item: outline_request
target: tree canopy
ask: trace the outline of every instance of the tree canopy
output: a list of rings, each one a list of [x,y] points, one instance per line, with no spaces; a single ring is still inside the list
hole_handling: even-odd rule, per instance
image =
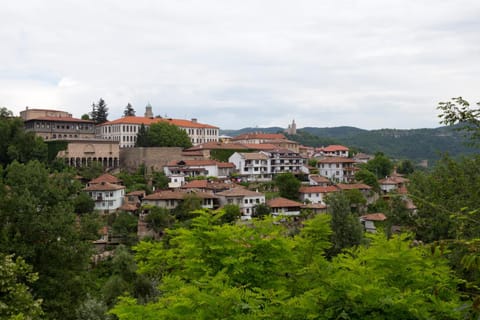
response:
[[[108,109],[107,105],[103,99],[104,98],[100,98],[97,104],[93,103],[92,106],[92,110],[90,114],[91,119],[96,123],[94,124],[100,124],[104,123],[108,121]]]
[[[124,113],[125,118],[127,116],[135,116],[135,112],[136,113],[134,109],[130,103],[129,102],[125,108]]]
[[[150,125],[149,129],[144,131],[141,127],[137,137],[137,141],[136,146],[141,147],[180,147],[187,148],[192,146],[191,140],[186,131],[174,125],[163,121],[161,121]]]

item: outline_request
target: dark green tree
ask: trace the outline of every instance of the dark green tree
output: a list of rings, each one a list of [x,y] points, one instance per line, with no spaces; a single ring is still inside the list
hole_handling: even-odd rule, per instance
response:
[[[186,131],[174,125],[167,122],[161,121],[162,122],[155,123],[151,125],[147,132],[147,147],[180,147],[187,148],[192,146],[191,141]]]
[[[90,118],[89,114],[83,114],[81,117],[82,120],[90,120]]]
[[[0,118],[12,118],[13,116],[13,112],[10,110],[4,107],[0,108]]]
[[[88,269],[90,261],[91,249],[90,239],[85,241],[75,216],[71,199],[77,190],[71,179],[58,174],[50,175],[44,165],[37,161],[24,164],[14,162],[6,168],[5,184],[8,188],[0,186],[0,211],[0,252],[22,256],[28,264],[32,265],[34,272],[38,273],[39,278],[32,286],[34,296],[43,299],[43,307],[48,319],[72,319],[72,312],[82,300],[89,282],[88,277]]]
[[[94,200],[86,193],[82,192],[78,194],[78,195],[73,201],[75,213],[81,214],[93,212],[95,204]]]
[[[194,194],[190,194],[185,196],[183,200],[173,211],[173,213],[177,220],[183,222],[190,220],[196,216],[195,211],[196,211],[202,208],[202,199]]]
[[[142,123],[138,133],[137,134],[137,138],[135,143],[135,147],[149,147],[147,132],[148,131],[144,124]]]
[[[364,169],[361,169],[355,173],[355,180],[361,182],[362,182],[372,187],[374,191],[375,191],[379,192],[380,188],[377,177],[375,174],[368,170]]]
[[[344,249],[359,245],[361,243],[363,236],[363,227],[360,222],[358,216],[352,213],[348,197],[342,192],[337,192],[328,196],[326,200],[328,211],[332,217],[330,223],[332,231],[331,241],[332,243],[331,254],[335,255],[339,253]]]
[[[378,178],[383,178],[390,175],[392,171],[393,167],[393,162],[386,156],[383,153],[379,152],[377,153],[376,153],[374,158],[368,161],[364,166],[364,168],[375,174]]]
[[[289,173],[280,173],[275,178],[275,183],[278,189],[280,196],[289,199],[294,200],[298,200],[301,183],[293,174]]]
[[[172,227],[175,222],[175,218],[171,212],[167,209],[154,206],[148,207],[149,212],[145,219],[147,223],[148,228],[161,235],[165,229]]]
[[[236,221],[240,218],[241,214],[239,206],[234,204],[226,204],[223,208],[221,219],[220,219],[222,223],[231,223]]]
[[[253,216],[257,218],[263,219],[265,217],[269,216],[271,213],[271,209],[268,205],[264,203],[260,203],[254,207],[254,212]]]
[[[101,124],[107,122],[108,120],[108,109],[107,105],[104,100],[101,97],[96,105],[94,102],[92,105],[92,111],[90,114],[91,119],[97,124]]]
[[[125,108],[124,113],[125,118],[127,116],[135,116],[135,111],[131,104],[129,102]]]
[[[137,236],[137,231],[138,219],[134,216],[128,212],[120,211],[116,217],[112,225],[112,229],[114,236],[119,238],[123,244],[131,246],[136,243],[138,239]]]
[[[413,164],[411,160],[410,160],[407,159],[400,162],[397,168],[397,171],[398,173],[408,175],[413,173],[415,169]]]

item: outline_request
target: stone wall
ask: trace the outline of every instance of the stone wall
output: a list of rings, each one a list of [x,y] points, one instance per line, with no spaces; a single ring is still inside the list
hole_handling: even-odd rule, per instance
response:
[[[163,167],[170,161],[176,160],[180,160],[183,158],[182,153],[182,148],[178,147],[141,147],[137,148],[120,148],[120,167],[125,170],[133,172],[143,163],[148,171],[154,170],[155,171],[163,171]]]

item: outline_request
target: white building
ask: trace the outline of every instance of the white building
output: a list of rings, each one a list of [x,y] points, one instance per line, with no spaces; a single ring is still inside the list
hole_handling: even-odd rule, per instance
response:
[[[164,167],[164,171],[165,175],[169,177],[173,175],[177,176],[182,175],[191,177],[202,176],[208,176],[212,177],[225,178],[229,176],[233,172],[235,168],[234,164],[230,163],[219,162],[215,160],[181,160],[179,161],[171,161]]]
[[[304,202],[308,202],[316,204],[325,204],[325,197],[329,194],[339,191],[337,187],[333,186],[307,186],[299,188],[299,194],[300,200]]]
[[[125,192],[125,186],[123,186],[107,182],[102,182],[100,183],[90,184],[84,189],[95,202],[95,210],[100,210],[108,213],[114,211],[122,206],[124,198]]]
[[[220,201],[221,205],[229,204],[233,204],[238,205],[242,214],[242,219],[245,220],[251,219],[255,212],[255,207],[260,204],[265,204],[265,198],[264,194],[246,189],[242,188],[234,188],[232,189],[217,193],[216,195],[220,197]]]
[[[320,159],[317,163],[317,167],[319,171],[319,174],[328,178],[333,181],[340,182],[350,182],[354,180],[354,174],[356,169],[354,166],[355,160],[349,158],[341,157],[325,157],[327,158]]]
[[[146,113],[146,117],[134,116],[128,116],[104,123],[97,126],[97,135],[102,138],[119,141],[120,148],[127,148],[135,146],[137,135],[140,130],[142,123],[147,129],[152,123],[166,122],[177,126],[186,131],[191,140],[192,144],[196,145],[208,142],[215,142],[219,141],[219,128],[211,125],[199,123],[196,119],[189,120],[155,117],[150,117],[151,114]]]
[[[323,156],[342,157],[348,157],[349,155],[349,148],[341,145],[328,145],[330,146],[319,148],[318,151],[322,157]]]
[[[236,152],[229,157],[229,162],[234,164],[236,168],[238,173],[249,181],[262,181],[271,180],[270,168],[269,163],[269,158],[266,154],[260,153],[242,153]]]

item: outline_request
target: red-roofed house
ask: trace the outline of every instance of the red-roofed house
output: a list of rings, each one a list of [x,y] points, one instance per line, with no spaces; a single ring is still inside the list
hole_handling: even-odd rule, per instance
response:
[[[147,204],[157,206],[162,208],[171,209],[175,209],[186,197],[190,196],[199,197],[202,201],[202,208],[214,209],[218,207],[218,197],[212,193],[204,192],[189,192],[177,190],[162,190],[146,196],[142,199],[142,204]]]
[[[97,126],[97,134],[103,138],[112,140],[119,141],[121,148],[133,147],[135,146],[136,138],[142,124],[147,127],[154,123],[161,122],[166,122],[177,126],[186,131],[193,145],[209,142],[214,142],[218,141],[218,136],[219,128],[211,125],[199,123],[196,119],[188,120],[167,118],[155,117],[155,119],[151,113],[151,107],[147,107],[147,111],[144,117],[130,116],[123,117],[112,121],[107,122]]]
[[[349,148],[346,147],[341,145],[330,145],[326,147],[319,148],[318,151],[322,156],[345,157],[349,157]]]
[[[382,213],[373,213],[369,214],[363,215],[360,218],[360,222],[364,225],[365,231],[372,233],[376,233],[376,229],[375,222],[382,222],[386,220],[386,216]]]
[[[317,165],[318,171],[319,169],[319,174],[328,178],[333,181],[342,182],[350,182],[354,180],[354,174],[357,168],[354,166],[355,162],[353,159],[342,157],[326,157],[317,161]]]
[[[255,212],[255,208],[257,205],[265,203],[265,198],[264,194],[243,188],[239,187],[220,192],[216,194],[220,197],[220,202],[222,205],[229,204],[233,204],[238,205],[242,214],[242,219],[245,220],[251,219],[251,217]]]
[[[191,177],[200,176],[210,176],[214,177],[225,178],[229,176],[233,173],[235,169],[235,165],[233,163],[229,163],[219,162],[215,160],[210,160],[189,160],[171,161],[164,167],[164,171],[165,175],[169,177],[173,175],[182,175]]]
[[[273,215],[294,216],[298,216],[300,213],[301,208],[303,205],[302,203],[284,198],[280,197],[277,197],[267,201],[267,205],[271,208],[272,212]]]
[[[325,204],[325,197],[329,194],[340,191],[334,186],[304,186],[306,187],[301,187],[299,190],[299,196],[301,200],[305,202]]]
[[[99,210],[103,211],[107,213],[112,212],[116,210],[122,206],[124,199],[125,187],[120,185],[107,182],[93,183],[90,182],[87,187],[83,189],[95,202],[95,210]]]

